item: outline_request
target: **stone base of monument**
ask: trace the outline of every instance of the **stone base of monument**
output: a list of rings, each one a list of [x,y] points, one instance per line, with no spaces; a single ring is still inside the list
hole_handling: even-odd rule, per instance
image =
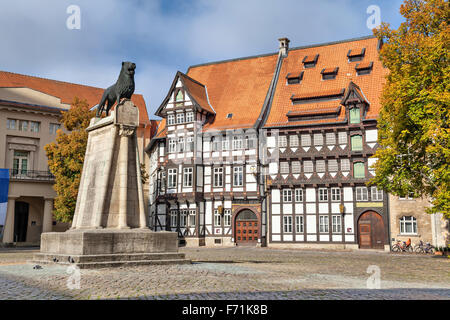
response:
[[[174,232],[153,232],[147,228],[147,217],[145,210],[138,146],[136,131],[139,125],[139,111],[132,101],[125,99],[118,105],[110,116],[103,118],[92,118],[88,129],[88,139],[75,211],[71,230],[62,233],[54,232],[41,234],[41,253],[35,254],[33,263],[41,263],[74,264],[81,268],[92,268],[128,265],[191,263],[178,252],[178,234]]]
[[[127,230],[96,229],[92,230],[78,230],[63,232],[42,233],[40,253],[34,255],[33,263],[42,264],[51,264],[74,265],[80,268],[96,268],[135,265],[170,264],[186,264],[191,262],[185,258],[184,253],[178,253],[177,234],[173,232],[155,232],[148,230],[131,229]]]

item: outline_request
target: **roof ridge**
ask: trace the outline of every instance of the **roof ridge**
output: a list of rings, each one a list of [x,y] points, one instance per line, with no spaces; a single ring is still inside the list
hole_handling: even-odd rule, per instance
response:
[[[314,44],[289,48],[288,52],[292,50],[296,50],[310,48],[318,47],[343,43],[376,38],[376,36],[372,35],[357,37],[336,41]],[[191,68],[193,68],[210,65],[237,61],[257,58],[269,56],[278,54],[278,52],[274,52],[272,53],[260,54],[256,55],[246,56],[240,58],[236,58],[221,60],[213,61],[189,66],[186,75]]]

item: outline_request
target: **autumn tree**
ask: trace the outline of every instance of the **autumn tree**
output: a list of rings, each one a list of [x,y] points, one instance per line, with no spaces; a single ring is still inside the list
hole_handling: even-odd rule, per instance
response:
[[[48,158],[49,169],[55,177],[55,182],[54,186],[57,196],[54,201],[54,209],[53,214],[56,220],[63,222],[71,222],[74,214],[83,165],[87,142],[88,135],[85,129],[88,127],[91,118],[95,116],[95,112],[89,110],[89,106],[86,100],[81,100],[75,97],[69,110],[63,112],[60,122],[69,133],[65,133],[63,130],[59,129],[57,133],[56,141],[48,144],[44,148]]]
[[[450,37],[450,29],[448,24],[450,17],[449,2],[444,0],[407,0],[400,6],[400,12],[406,20],[396,30],[390,29],[389,24],[383,23],[380,28],[374,30],[374,34],[384,42],[380,54],[382,62],[390,71],[382,95],[382,107],[378,123],[380,147],[374,156],[378,160],[375,166],[376,177],[370,181],[392,194],[402,196],[412,193],[417,197],[422,196],[429,197],[432,205],[427,212],[432,213],[440,212],[450,218],[450,169],[450,131],[449,127],[450,105],[449,81],[450,73],[449,55]]]

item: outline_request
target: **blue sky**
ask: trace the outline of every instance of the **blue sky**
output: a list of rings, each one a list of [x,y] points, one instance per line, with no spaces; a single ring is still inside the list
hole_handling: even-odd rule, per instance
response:
[[[366,27],[366,21],[369,16],[366,12],[368,5],[378,5],[381,10],[381,20],[396,28],[404,20],[398,11],[402,0],[318,0],[314,1],[294,0],[196,0],[189,1],[177,0],[137,0],[133,1],[107,0],[48,0],[32,1],[17,0],[0,2],[0,70],[20,73],[100,87],[107,87],[116,81],[122,60],[136,62],[136,93],[144,94],[150,118],[156,118],[153,114],[165,96],[177,70],[185,72],[190,65],[220,60],[274,52],[278,50],[278,37],[288,37],[293,47],[370,35],[371,31]],[[70,5],[78,5],[81,10],[81,29],[72,31],[65,26],[69,15],[65,12]]]

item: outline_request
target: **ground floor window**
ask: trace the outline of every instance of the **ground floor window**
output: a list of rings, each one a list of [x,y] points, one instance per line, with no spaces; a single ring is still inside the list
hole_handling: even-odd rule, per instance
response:
[[[225,209],[224,212],[224,225],[227,226],[231,226],[231,209]]]
[[[320,215],[319,218],[319,232],[322,233],[328,233],[329,231],[329,217],[325,215]]]
[[[196,223],[196,210],[189,210],[189,226],[191,227],[195,227]]]
[[[403,234],[417,234],[417,221],[415,217],[409,216],[405,216],[400,219],[400,233]]]
[[[285,233],[291,233],[292,231],[292,216],[284,216],[283,219],[283,229]]]
[[[188,210],[182,210],[180,214],[180,227],[186,227],[187,225],[187,220]]]
[[[304,217],[302,216],[296,216],[296,222],[295,220],[296,226],[296,233],[303,233],[304,231]]]
[[[214,210],[214,224],[217,228],[217,226],[221,226],[221,216],[218,210]]]
[[[177,227],[177,210],[171,210],[170,213],[170,226],[173,227]]]
[[[341,233],[342,231],[342,217],[339,215],[333,215],[332,218],[332,232],[335,233]]]

